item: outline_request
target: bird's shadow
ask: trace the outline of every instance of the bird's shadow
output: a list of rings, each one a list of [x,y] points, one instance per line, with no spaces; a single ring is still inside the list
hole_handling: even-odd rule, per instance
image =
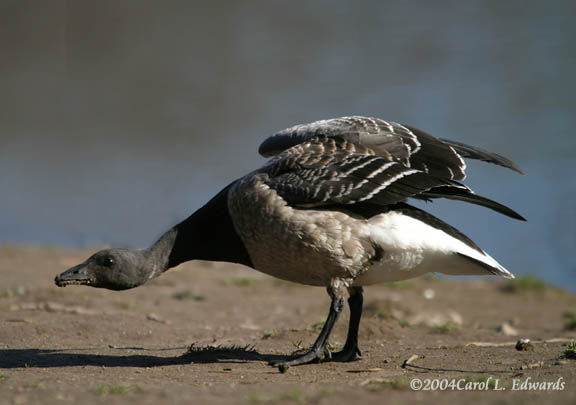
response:
[[[197,347],[193,345],[188,348],[184,347],[163,349],[150,349],[129,347],[113,348],[114,350],[145,351],[172,351],[180,349],[189,349],[174,356],[162,356],[142,354],[94,354],[98,349],[0,349],[0,369],[21,368],[40,368],[86,366],[115,367],[154,367],[180,365],[196,363],[243,363],[256,361],[261,362],[267,362],[286,358],[286,356],[270,354],[262,354],[250,347],[228,346],[209,346]]]

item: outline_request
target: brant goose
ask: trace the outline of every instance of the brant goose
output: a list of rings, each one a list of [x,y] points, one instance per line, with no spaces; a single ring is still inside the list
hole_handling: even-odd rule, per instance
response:
[[[78,284],[115,290],[133,289],[183,262],[196,259],[239,263],[276,277],[298,283],[325,287],[331,299],[328,317],[317,339],[309,351],[296,357],[272,363],[283,372],[290,366],[325,360],[350,361],[359,357],[358,331],[362,310],[364,285],[408,279],[430,272],[458,275],[495,275],[512,278],[512,274],[458,230],[429,214],[406,203],[409,198],[429,201],[438,198],[456,199],[484,206],[516,219],[525,220],[519,214],[507,207],[475,193],[459,181],[464,180],[466,166],[463,158],[478,159],[521,172],[517,166],[505,157],[454,141],[436,138],[418,129],[379,119],[355,116],[320,121],[292,127],[267,138],[258,149],[263,156],[272,158],[261,168],[233,182],[188,218],[170,229],[153,246],[142,250],[108,249],[97,252],[84,262],[58,275],[55,280],[58,286]],[[344,306],[346,294],[351,313],[347,339],[341,351],[332,354],[328,349],[328,338]]]

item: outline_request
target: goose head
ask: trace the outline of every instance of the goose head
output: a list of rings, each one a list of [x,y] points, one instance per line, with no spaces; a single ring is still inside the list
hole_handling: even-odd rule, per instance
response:
[[[55,280],[55,284],[60,287],[64,287],[68,285],[85,285],[98,288],[104,288],[112,290],[124,290],[133,288],[143,284],[151,278],[152,270],[147,262],[147,258],[144,251],[121,249],[105,249],[94,254],[85,261],[56,276]]]

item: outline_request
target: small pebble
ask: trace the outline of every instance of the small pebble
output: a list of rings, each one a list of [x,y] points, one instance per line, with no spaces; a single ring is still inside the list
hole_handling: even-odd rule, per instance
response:
[[[521,351],[533,351],[535,346],[531,343],[530,339],[524,338],[518,340],[515,346],[516,350]]]
[[[169,320],[165,320],[161,318],[157,314],[153,313],[149,313],[146,315],[146,319],[149,320],[157,322],[166,324],[170,324],[172,322]]]
[[[428,288],[424,290],[423,294],[424,298],[429,300],[434,299],[435,295],[435,291],[433,289],[429,288]]]

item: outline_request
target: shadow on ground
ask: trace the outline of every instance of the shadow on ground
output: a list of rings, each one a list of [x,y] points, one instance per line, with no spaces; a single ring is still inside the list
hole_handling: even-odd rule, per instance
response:
[[[287,356],[268,354],[262,354],[249,347],[238,347],[224,348],[211,346],[198,348],[192,346],[186,353],[176,356],[160,356],[140,354],[122,355],[82,353],[70,353],[70,351],[87,351],[95,349],[8,349],[0,350],[0,369],[21,368],[40,368],[86,366],[123,367],[155,367],[196,363],[242,363],[254,361],[265,362],[282,359]],[[118,348],[118,350],[138,350],[161,351],[173,350],[177,348],[163,349],[128,348]]]

